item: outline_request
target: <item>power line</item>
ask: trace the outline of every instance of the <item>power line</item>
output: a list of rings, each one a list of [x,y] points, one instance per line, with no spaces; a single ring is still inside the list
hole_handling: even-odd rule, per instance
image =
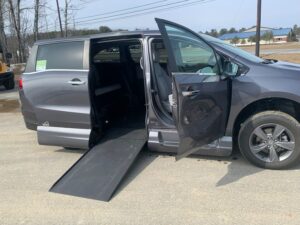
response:
[[[95,19],[83,20],[79,21],[78,23],[93,21],[101,19],[106,19],[114,17],[121,16],[134,13],[138,12],[142,12],[150,10],[155,9],[162,7],[166,7],[172,5],[179,4],[181,3],[191,1],[189,0],[182,0],[174,2],[161,5],[155,6],[149,8],[138,10],[134,10],[129,12],[116,14],[116,15],[107,16],[94,18]],[[203,1],[205,0],[200,0]]]
[[[140,8],[144,8],[142,7],[153,5],[164,2],[169,1],[167,0],[162,0],[158,1],[146,4],[136,6],[128,8],[112,11],[99,14],[96,14],[88,16],[80,17],[74,19],[82,19],[94,17],[98,17],[99,16],[112,14],[116,13],[130,10]]]
[[[181,8],[190,6],[202,3],[203,4],[215,1],[217,0],[198,0],[196,1],[187,3],[174,6],[170,7],[162,8],[164,9],[159,9],[151,10],[147,12],[138,12],[132,15],[128,15],[120,16],[116,18],[106,19],[101,20],[101,19],[96,21],[99,22],[104,22],[116,20],[128,18],[136,16],[149,14],[162,11],[168,10]],[[94,23],[96,22],[84,22],[80,21],[76,23],[81,25],[85,24],[89,24]],[[134,13],[133,11],[132,13]]]
[[[88,18],[97,17],[105,15],[114,14],[120,12],[128,11],[129,10],[141,8],[152,5],[161,3],[167,1],[169,0],[160,0],[155,2],[139,5],[123,9],[107,12],[99,14],[96,14],[88,16],[80,17],[74,19],[79,19],[79,22],[81,21],[80,19],[84,19]],[[51,24],[49,25],[51,26],[55,26],[55,24],[53,23]],[[92,2],[87,2],[90,3]]]
[[[186,0],[181,0],[179,1],[173,2],[157,6],[151,7],[146,8],[141,10],[134,10],[129,12],[121,13],[114,15],[106,16],[87,20],[76,21],[78,22],[76,24],[84,25],[82,24],[89,24],[97,22],[97,23],[115,20],[123,19],[135,16],[143,15],[161,11],[180,8],[194,5],[202,3],[203,4],[215,1],[216,0],[198,0],[194,1]],[[110,13],[111,14],[115,12],[107,12],[109,13],[100,14],[102,15]],[[140,6],[136,6],[138,7],[142,7]],[[129,10],[129,8],[126,9],[127,10]],[[137,8],[133,7],[131,8]],[[124,10],[125,10],[125,9],[121,9]],[[121,10],[116,10],[119,11]]]

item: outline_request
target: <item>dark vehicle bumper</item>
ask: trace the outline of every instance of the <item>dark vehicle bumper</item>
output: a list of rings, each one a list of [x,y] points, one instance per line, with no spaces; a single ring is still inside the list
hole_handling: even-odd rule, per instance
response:
[[[1,74],[0,75],[0,85],[1,85],[8,80],[13,79],[14,79],[14,73],[12,72],[6,72]]]

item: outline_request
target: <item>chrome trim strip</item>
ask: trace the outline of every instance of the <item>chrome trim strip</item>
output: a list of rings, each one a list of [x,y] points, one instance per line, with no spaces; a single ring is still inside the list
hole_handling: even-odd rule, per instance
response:
[[[87,72],[90,70],[78,69],[45,69],[47,70],[39,71],[23,73],[25,75],[30,74],[34,74],[44,72],[62,72],[66,71],[75,72]]]

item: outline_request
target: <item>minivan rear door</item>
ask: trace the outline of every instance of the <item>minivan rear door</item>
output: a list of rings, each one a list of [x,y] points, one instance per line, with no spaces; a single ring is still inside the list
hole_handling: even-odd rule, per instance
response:
[[[33,72],[23,74],[23,88],[24,96],[32,107],[37,121],[38,140],[40,144],[79,148],[88,148],[89,137],[91,125],[90,118],[90,105],[88,87],[88,60],[85,58],[88,57],[88,41],[80,40],[72,40],[38,44],[34,69]]]
[[[180,142],[177,159],[184,157],[198,151],[201,146],[208,144],[224,135],[227,121],[229,105],[229,79],[223,79],[220,72],[220,68],[216,53],[212,47],[196,33],[182,26],[166,20],[156,19],[160,31],[168,54],[169,69],[172,74],[172,110],[174,120],[179,134]]]

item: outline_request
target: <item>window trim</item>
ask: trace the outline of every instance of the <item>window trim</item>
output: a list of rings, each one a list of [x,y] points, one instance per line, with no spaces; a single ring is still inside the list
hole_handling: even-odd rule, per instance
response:
[[[122,38],[118,38],[110,40],[105,40],[107,39],[101,40],[103,39],[98,40],[97,38],[91,40],[93,44],[102,44],[120,42],[131,42],[138,41],[143,45],[143,38],[141,37],[120,37]],[[91,53],[93,54],[89,54],[91,58],[91,63],[92,61],[92,55],[94,58],[94,52]],[[143,46],[142,47],[142,52],[141,56],[143,57]]]
[[[86,54],[89,54],[89,46],[88,49],[86,45],[90,46],[89,45],[89,41],[83,40],[72,40],[68,41],[63,41],[53,42],[42,44],[38,44],[36,49],[35,56],[34,67],[33,72],[29,72],[25,74],[31,74],[43,72],[48,71],[86,71],[89,67],[89,63],[85,63],[88,62],[88,58],[86,59]],[[64,69],[60,68],[50,69],[46,69],[41,71],[37,71],[36,68],[36,63],[38,58],[38,54],[40,47],[50,45],[66,43],[74,43],[77,42],[81,42],[82,44],[82,68],[80,69]]]
[[[161,40],[164,44],[163,39],[161,36],[155,37],[152,36],[147,39],[148,56],[149,62],[149,70],[150,78],[149,87],[151,99],[150,102],[152,105],[152,107],[157,118],[159,118],[159,121],[169,128],[175,128],[174,123],[173,117],[167,113],[165,109],[163,108],[160,97],[158,95],[158,87],[157,83],[158,83],[156,75],[154,68],[154,64],[152,59],[153,55],[152,43],[156,41],[157,40]],[[168,52],[167,55],[168,57]]]
[[[168,57],[168,59],[170,63],[170,69],[171,69],[170,73],[175,72],[179,72],[177,67],[176,64],[175,56],[173,52],[174,51],[168,51],[168,49],[172,49],[171,42],[170,44],[169,36],[166,29],[166,25],[168,25],[177,29],[180,29],[186,32],[188,32],[192,34],[208,45],[213,51],[216,59],[218,61],[217,59],[216,50],[212,44],[207,41],[202,37],[198,34],[192,30],[188,28],[170,21],[165,20],[156,18],[157,19],[155,19],[161,33],[162,38],[164,42],[165,42],[165,36],[167,39],[168,40],[164,43],[167,49]],[[218,70],[219,74],[216,74],[220,76],[222,75],[220,72],[220,63],[218,63]],[[180,72],[182,73],[184,73],[185,72]]]
[[[92,63],[113,63],[111,64],[116,63],[121,63],[121,49],[119,45],[116,45],[112,46],[108,46],[104,48],[99,50],[98,52],[97,50],[97,53],[93,55],[92,59]],[[118,57],[116,61],[112,60],[113,61],[107,61],[103,60],[105,61],[98,60],[100,61],[95,61],[96,56],[104,50],[110,49],[113,48],[117,48],[119,51],[115,53],[118,53]]]

